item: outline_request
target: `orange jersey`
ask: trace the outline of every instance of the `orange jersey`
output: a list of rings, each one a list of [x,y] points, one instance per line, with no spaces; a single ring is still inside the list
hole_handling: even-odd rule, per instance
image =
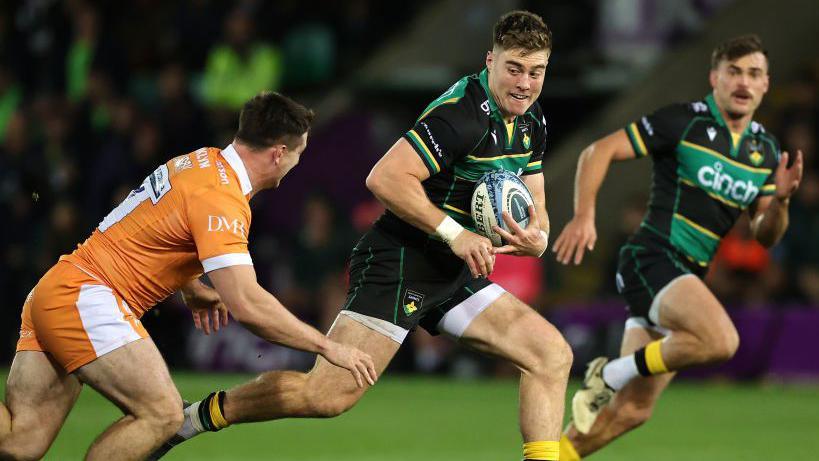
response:
[[[244,164],[232,145],[224,149],[204,148],[175,158],[160,166],[120,204],[107,215],[88,239],[71,254],[61,257],[96,277],[119,294],[138,317],[191,280],[205,272],[237,264],[253,265],[247,247],[251,216],[248,194],[253,190]]]

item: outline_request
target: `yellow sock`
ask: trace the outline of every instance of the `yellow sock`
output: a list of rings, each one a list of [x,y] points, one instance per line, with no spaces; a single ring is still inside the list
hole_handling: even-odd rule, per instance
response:
[[[559,444],[560,444],[560,461],[581,461],[581,458],[571,441],[565,433],[561,437]]]
[[[651,375],[666,373],[669,371],[663,360],[661,352],[661,346],[662,340],[657,340],[648,344],[645,349],[645,356],[647,368]]]
[[[214,425],[216,430],[218,430],[227,427],[229,424],[224,417],[222,413],[220,402],[224,397],[225,391],[220,391],[214,395],[210,400],[209,407],[209,411],[211,419]]]
[[[557,441],[537,441],[533,442],[528,442],[524,443],[523,448],[524,458],[528,460],[536,460],[559,461],[560,443]]]

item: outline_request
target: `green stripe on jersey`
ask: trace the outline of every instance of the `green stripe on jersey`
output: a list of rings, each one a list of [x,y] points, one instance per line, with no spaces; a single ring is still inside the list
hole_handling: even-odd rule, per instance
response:
[[[440,96],[427,106],[417,121],[424,119],[431,112],[436,108],[442,105],[456,103],[464,96],[469,79],[468,76],[459,80]]]
[[[410,130],[407,134],[412,141],[415,145],[418,150],[423,153],[423,157],[425,161],[433,172],[436,173],[440,172],[441,170],[440,166],[437,161],[418,134],[414,130]]]
[[[671,243],[677,248],[690,257],[698,264],[703,266],[707,265],[712,258],[720,241],[720,237],[712,232],[687,218],[679,214],[674,214],[671,225]]]
[[[465,157],[462,162],[459,162],[454,165],[454,172],[460,178],[472,181],[476,181],[486,173],[501,169],[509,171],[515,174],[519,174],[525,171],[530,162],[532,152],[516,154],[509,154],[491,157],[479,157],[470,155]]]

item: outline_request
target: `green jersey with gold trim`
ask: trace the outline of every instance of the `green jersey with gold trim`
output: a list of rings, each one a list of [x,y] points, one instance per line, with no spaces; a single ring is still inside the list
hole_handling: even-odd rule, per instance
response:
[[[461,78],[423,111],[413,127],[404,136],[429,170],[430,177],[421,183],[430,201],[469,230],[475,230],[470,211],[470,199],[477,180],[485,173],[500,169],[507,170],[519,175],[539,174],[546,143],[545,118],[538,103],[534,102],[526,113],[506,124],[488,88],[487,71]],[[410,227],[389,211],[378,221],[395,230],[398,221]]]
[[[638,157],[652,156],[653,162],[653,175],[650,201],[647,213],[636,236],[648,232],[653,233],[697,265],[705,267],[710,263],[719,243],[742,214],[758,197],[775,193],[774,174],[781,153],[776,139],[757,122],[752,121],[742,134],[731,133],[712,96],[708,96],[702,100],[684,104],[669,105],[626,126],[625,131]]]

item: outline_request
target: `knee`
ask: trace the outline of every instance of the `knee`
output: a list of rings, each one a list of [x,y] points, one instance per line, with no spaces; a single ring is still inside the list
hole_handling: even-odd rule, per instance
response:
[[[147,413],[142,416],[149,424],[158,437],[164,440],[173,436],[182,426],[184,419],[184,415],[181,400],[172,399],[168,399],[164,402],[153,406]]]
[[[739,335],[734,327],[729,330],[722,332],[712,340],[709,348],[710,352],[709,357],[709,362],[723,362],[732,358],[735,354],[739,346]]]
[[[555,331],[548,339],[544,341],[536,347],[533,356],[535,358],[531,364],[527,367],[532,374],[545,377],[549,379],[567,379],[573,362],[573,353],[571,347],[559,333]]]

